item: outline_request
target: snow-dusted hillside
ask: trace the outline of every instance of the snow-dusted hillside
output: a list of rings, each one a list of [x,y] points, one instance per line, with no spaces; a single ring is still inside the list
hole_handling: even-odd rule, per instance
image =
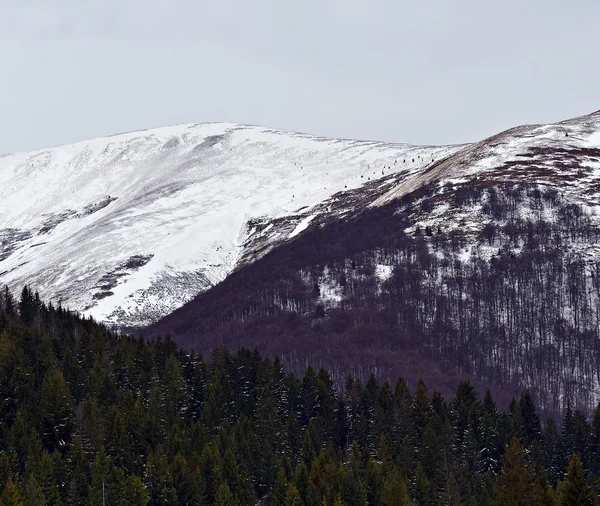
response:
[[[462,147],[427,147],[323,138],[256,127],[226,124],[194,124],[123,134],[65,146],[0,157],[0,282],[18,290],[27,282],[46,300],[58,302],[112,324],[137,327],[151,323],[191,299],[194,295],[223,280],[240,262],[253,260],[281,241],[292,239],[327,215],[338,213],[344,194],[360,200],[362,188],[377,197],[377,180],[382,179],[380,193],[389,192],[398,181],[417,180],[437,161],[458,152]]]
[[[591,114],[554,124],[544,125],[528,125],[516,127],[456,151],[453,155],[434,164],[431,168],[396,186],[375,201],[373,205],[383,205],[433,181],[438,181],[440,186],[461,184],[474,180],[486,179],[491,184],[507,181],[535,183],[556,186],[573,197],[593,206],[600,204],[600,197],[597,190],[600,183],[600,111]]]

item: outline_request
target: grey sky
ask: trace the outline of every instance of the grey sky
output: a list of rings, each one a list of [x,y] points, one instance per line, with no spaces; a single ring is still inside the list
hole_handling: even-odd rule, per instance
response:
[[[496,2],[457,0],[401,1],[359,0],[211,0],[0,0],[0,153],[33,149],[126,131],[182,123],[216,121],[249,123],[332,136],[420,143],[448,143],[474,141],[520,123],[556,121],[600,109],[600,78],[598,30],[600,1],[537,0]]]

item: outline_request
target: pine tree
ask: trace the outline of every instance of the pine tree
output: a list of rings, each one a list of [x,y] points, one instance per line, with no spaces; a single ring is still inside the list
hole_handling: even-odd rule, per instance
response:
[[[294,474],[294,487],[299,494],[302,503],[307,503],[309,482],[309,475],[308,470],[306,464],[302,461],[297,468]],[[286,502],[287,500],[287,491],[286,493]]]
[[[281,465],[278,471],[277,478],[273,487],[270,504],[272,506],[281,506],[285,503],[285,499],[286,493],[288,486],[288,479],[284,467]]]
[[[313,420],[309,423],[306,431],[305,432],[302,449],[302,453],[304,461],[308,467],[317,456],[320,452],[320,445],[319,436],[317,428],[317,422]]]
[[[141,478],[137,476],[133,475],[128,477],[125,483],[124,490],[124,496],[126,506],[146,506],[150,501],[150,497],[148,492],[144,486]]]
[[[441,503],[447,506],[464,506],[462,499],[460,490],[459,485],[453,472],[450,471],[446,479],[441,496]]]
[[[536,482],[535,475],[530,465],[525,456],[524,450],[517,438],[513,438],[502,459],[500,472],[497,480],[495,492],[494,506],[534,506],[541,505],[541,492]]]
[[[552,418],[549,418],[546,423],[543,432],[542,463],[547,473],[551,484],[556,485],[565,472],[562,464],[563,459],[562,448],[562,436],[556,424]]]
[[[438,435],[430,423],[424,433],[420,453],[421,465],[429,479],[433,479],[436,470],[442,458],[442,447]]]
[[[69,505],[74,505],[85,504],[87,501],[87,495],[90,478],[90,470],[84,453],[79,438],[75,438],[72,447],[69,452],[67,460],[67,464],[69,479],[67,487],[67,501]]]
[[[50,454],[45,450],[42,454],[38,467],[38,482],[41,487],[48,506],[54,506],[60,504],[60,498],[59,489],[55,477],[54,466],[54,462]]]
[[[91,470],[91,486],[89,490],[89,500],[94,504],[101,504],[104,498],[107,504],[114,504],[121,500],[123,493],[123,485],[124,477],[121,471],[115,468],[103,445],[96,455]]]
[[[0,506],[23,506],[23,502],[20,495],[17,485],[13,482],[12,478],[9,478],[0,497]]]
[[[382,492],[382,501],[385,506],[410,506],[411,503],[406,482],[397,469],[393,469],[384,480]]]
[[[24,488],[23,498],[23,502],[25,506],[46,506],[46,500],[41,487],[37,481],[33,473],[30,473],[27,478]]]
[[[392,465],[392,454],[391,443],[388,437],[383,433],[381,433],[380,438],[379,445],[377,453],[377,457],[381,465],[382,472],[384,476],[390,472]]]
[[[216,497],[219,485],[223,480],[221,470],[221,458],[218,446],[213,442],[212,442],[205,445],[200,460],[200,467],[202,474],[204,483],[206,484],[206,500],[209,504],[213,504],[216,500]]]
[[[421,506],[434,506],[435,500],[431,483],[427,477],[422,467],[420,465],[417,469],[415,476],[414,493],[415,501]]]
[[[541,434],[541,428],[540,419],[536,408],[532,398],[529,392],[524,392],[521,396],[519,403],[523,422],[523,442],[527,447],[540,438]]]
[[[23,322],[27,324],[32,323],[39,309],[39,295],[35,296],[29,286],[24,286],[22,290],[19,305],[19,313]]]
[[[351,468],[344,476],[344,480],[342,484],[342,496],[344,503],[348,506],[365,506],[367,503],[367,489],[361,477],[354,471]]]
[[[413,429],[415,433],[416,441],[420,444],[423,435],[432,415],[432,409],[430,400],[427,394],[427,389],[424,382],[420,380],[417,385],[413,398],[411,409],[411,414],[413,422]]]
[[[8,445],[12,450],[11,454],[13,462],[12,466],[17,474],[22,475],[25,473],[25,464],[28,457],[39,459],[42,452],[42,444],[35,429],[22,409],[18,409],[14,422],[10,430],[8,438]]]
[[[130,458],[131,452],[131,443],[130,436],[125,419],[118,406],[112,406],[109,410],[105,418],[105,446],[108,454],[115,465],[130,470],[132,469],[132,463]]]
[[[168,462],[162,446],[158,444],[154,452],[148,456],[145,480],[146,488],[150,496],[150,504],[153,506],[166,505],[172,504],[175,500],[176,495]]]
[[[293,484],[289,484],[287,487],[284,500],[284,506],[301,506],[304,504],[301,498],[298,490]]]
[[[489,472],[496,474],[499,462],[498,451],[498,435],[494,420],[486,408],[479,420],[478,441],[479,439],[477,462],[477,474],[484,475]]]
[[[558,506],[592,506],[595,502],[593,492],[586,482],[580,458],[577,454],[573,454],[568,466],[567,473],[564,480],[559,484],[557,492],[558,500]]]
[[[166,362],[164,375],[165,393],[165,414],[167,426],[172,426],[178,423],[182,423],[188,408],[188,402],[189,396],[187,386],[182,374],[180,361],[174,355],[170,355]]]
[[[345,506],[344,502],[342,501],[341,494],[337,493],[336,498],[333,504],[333,506]]]
[[[368,460],[365,471],[365,483],[367,491],[367,498],[369,506],[379,506],[381,503],[381,494],[383,486],[383,478],[380,465],[372,458]]]
[[[43,415],[44,433],[43,440],[47,448],[51,451],[55,450],[64,451],[69,445],[72,436],[72,432],[74,421],[74,403],[69,388],[63,375],[59,369],[55,369],[46,375],[43,382],[41,392],[41,410]]]
[[[221,483],[218,488],[216,496],[215,505],[218,506],[238,506],[238,504],[235,500],[227,484],[225,483]]]

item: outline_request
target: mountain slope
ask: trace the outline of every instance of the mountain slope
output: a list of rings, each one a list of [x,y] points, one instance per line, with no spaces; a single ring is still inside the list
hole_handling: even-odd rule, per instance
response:
[[[208,352],[216,345],[257,347],[263,352],[280,355],[286,363],[300,371],[307,363],[324,362],[341,385],[348,371],[361,376],[375,370],[383,378],[403,377],[414,384],[421,376],[434,388],[447,391],[459,377],[471,377],[509,394],[528,388],[548,412],[559,412],[567,403],[590,412],[600,397],[600,205],[597,182],[600,171],[600,113],[553,125],[520,127],[462,148],[409,177],[392,175],[362,187],[354,200],[352,191],[329,201],[335,214],[313,219],[311,226],[253,263],[239,266],[231,276],[147,329],[146,336],[170,332],[185,346]]]
[[[0,159],[0,277],[14,288],[29,282],[47,299],[63,303],[113,325],[146,328],[145,335],[172,333],[181,345],[207,352],[217,345],[258,347],[263,352],[276,354],[297,371],[310,362],[327,364],[339,385],[348,371],[363,375],[375,370],[380,377],[424,378],[432,388],[449,391],[458,377],[468,377],[509,394],[527,387],[546,411],[559,412],[567,403],[591,411],[600,395],[600,117],[599,112],[555,124],[516,127],[474,144],[439,148],[329,139],[238,125],[191,125],[128,134]]]
[[[294,237],[315,218],[332,213],[330,205],[321,205],[338,192],[350,192],[386,176],[388,188],[394,181],[393,176],[417,174],[438,159],[456,151],[459,147],[421,147],[323,138],[249,126],[222,124],[197,124],[130,133],[55,148],[0,157],[0,280],[17,290],[26,282],[35,287],[45,299],[57,302],[111,324],[128,327],[144,326],[173,311],[197,294],[223,280],[240,261],[256,258],[283,240]]]

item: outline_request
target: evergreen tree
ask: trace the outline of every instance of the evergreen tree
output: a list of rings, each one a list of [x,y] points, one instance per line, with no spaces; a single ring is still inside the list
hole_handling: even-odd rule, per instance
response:
[[[308,467],[320,452],[320,444],[316,421],[311,421],[308,425],[307,429],[305,432],[302,449],[302,454],[305,462]]]
[[[284,500],[284,506],[301,506],[304,504],[301,498],[298,490],[293,484],[289,484],[287,487]]]
[[[589,465],[591,472],[595,475],[600,475],[600,402],[594,410],[591,428],[589,454]]]
[[[574,454],[571,459],[568,466],[567,473],[564,480],[559,484],[557,492],[559,506],[590,506],[596,503],[593,492],[586,482],[581,462],[578,455]]]
[[[58,485],[55,478],[54,466],[54,462],[48,451],[43,451],[38,467],[38,481],[48,506],[54,506],[59,505],[61,500]]]
[[[69,388],[63,375],[59,369],[55,369],[47,374],[42,385],[41,394],[41,403],[40,407],[42,412],[44,428],[44,443],[50,451],[56,450],[65,451],[68,447],[72,436],[74,417],[74,403]]]
[[[20,495],[17,485],[13,482],[12,478],[9,478],[0,497],[0,506],[23,506],[23,502]]]
[[[146,469],[145,484],[150,497],[150,506],[156,506],[169,505],[175,502],[176,493],[173,485],[173,481],[168,462],[162,446],[158,444],[154,452],[148,456]]]
[[[295,472],[294,477],[294,488],[298,493],[300,497],[302,503],[307,504],[309,481],[309,475],[307,467],[305,463],[301,462]],[[287,491],[286,493],[286,504],[287,502]],[[289,492],[289,486],[288,489]]]
[[[417,503],[421,506],[434,506],[435,502],[435,499],[431,483],[421,466],[418,466],[415,476],[414,493],[414,497]]]
[[[39,296],[38,294],[33,294],[32,290],[28,286],[24,286],[22,290],[19,305],[19,313],[23,322],[27,324],[31,324],[36,316],[39,309],[40,309]]]
[[[497,480],[495,492],[494,506],[536,506],[542,504],[541,499],[541,492],[536,482],[534,471],[526,458],[524,450],[517,438],[513,438],[502,459],[500,472]]]
[[[200,460],[200,467],[202,474],[203,480],[206,485],[206,500],[209,504],[213,504],[216,500],[216,497],[219,485],[223,481],[221,471],[221,456],[217,445],[213,442],[212,442],[205,445]]]
[[[351,469],[344,475],[344,479],[342,485],[342,498],[344,503],[348,506],[365,506],[367,503],[368,495],[366,486],[360,476],[354,471]]]
[[[75,438],[72,447],[69,452],[67,460],[67,464],[69,480],[67,487],[67,503],[71,505],[87,504],[87,496],[90,479],[90,470],[84,453],[79,438]]]
[[[442,447],[439,438],[431,424],[430,423],[424,433],[421,448],[421,453],[420,458],[421,462],[421,466],[428,477],[432,480],[442,457]]]
[[[551,417],[546,423],[543,432],[542,463],[547,473],[551,484],[556,485],[563,476],[564,473],[562,464],[563,460],[563,453],[562,448],[563,444],[561,434],[554,420]]]
[[[170,355],[166,362],[164,375],[165,393],[165,415],[167,426],[172,426],[178,423],[182,423],[188,408],[188,401],[189,395],[186,383],[183,377],[180,362],[174,355]]]
[[[46,500],[41,487],[37,481],[33,473],[30,473],[27,478],[24,488],[23,499],[23,504],[26,506],[45,506]]]
[[[382,495],[382,501],[385,506],[410,506],[410,499],[407,486],[404,479],[396,469],[393,469],[386,477],[383,484]]]
[[[372,458],[368,460],[365,471],[365,483],[367,491],[367,501],[370,506],[377,506],[381,505],[381,494],[383,486],[383,478],[380,465]]]
[[[218,506],[237,506],[238,503],[235,500],[227,484],[225,483],[221,483],[218,488],[216,496],[215,505]]]
[[[112,462],[103,445],[96,455],[91,470],[91,486],[89,492],[89,499],[92,504],[102,504],[104,500],[108,504],[115,504],[120,501],[122,496],[121,484],[119,481],[120,475],[116,473]]]
[[[124,497],[125,503],[129,506],[144,506],[148,505],[150,501],[150,497],[140,477],[133,475],[128,477],[125,483],[124,490]],[[188,504],[194,504],[193,502]]]
[[[270,504],[273,506],[283,506],[285,502],[285,498],[288,485],[288,479],[284,467],[281,465],[278,471],[277,478],[273,487]]]
[[[441,500],[442,504],[449,506],[464,506],[462,499],[460,490],[459,485],[457,481],[453,472],[449,472],[441,494]]]
[[[523,425],[523,440],[524,444],[529,445],[540,438],[541,434],[541,428],[540,419],[536,408],[532,398],[528,391],[521,395],[519,406],[521,410]]]

